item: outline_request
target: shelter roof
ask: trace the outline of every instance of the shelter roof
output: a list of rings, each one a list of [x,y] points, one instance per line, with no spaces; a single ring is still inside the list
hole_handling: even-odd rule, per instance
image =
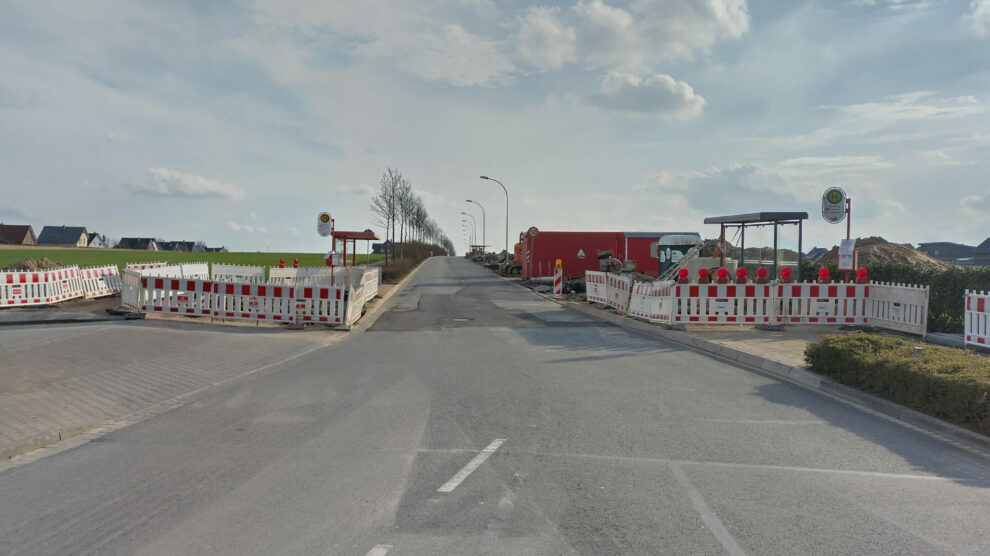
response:
[[[373,232],[369,230],[363,231],[345,231],[335,230],[333,235],[334,239],[345,240],[377,240],[381,239]]]
[[[790,222],[808,219],[808,212],[759,212],[757,213],[751,213],[723,216],[709,217],[704,219],[704,224],[750,224],[767,223]]]

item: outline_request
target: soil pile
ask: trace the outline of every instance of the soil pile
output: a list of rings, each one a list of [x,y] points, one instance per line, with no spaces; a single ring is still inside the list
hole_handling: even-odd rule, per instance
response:
[[[3,271],[14,272],[43,271],[46,270],[52,270],[64,267],[64,265],[50,260],[46,257],[39,259],[34,259],[28,258],[16,263],[10,265],[3,269]]]
[[[901,263],[936,268],[949,268],[952,264],[935,258],[923,252],[906,245],[891,243],[880,237],[869,237],[856,240],[857,262],[858,266],[866,266],[877,263]],[[832,250],[822,256],[815,264],[820,265],[836,265],[838,258],[838,247],[834,246]]]

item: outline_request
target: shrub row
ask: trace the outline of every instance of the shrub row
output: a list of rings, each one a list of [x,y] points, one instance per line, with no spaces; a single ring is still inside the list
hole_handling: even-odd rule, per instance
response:
[[[930,287],[929,302],[928,331],[936,332],[961,333],[964,327],[964,300],[965,290],[990,291],[990,267],[969,267],[955,266],[947,268],[933,268],[901,263],[878,263],[867,265],[870,280],[874,281],[926,285]],[[803,281],[815,281],[821,265],[809,264],[803,268]],[[841,276],[833,265],[830,269],[833,278]]]
[[[447,253],[439,246],[413,242],[409,242],[401,247],[402,251],[401,253],[402,257],[394,260],[390,259],[381,266],[382,272],[382,281],[386,283],[397,283],[403,276],[407,274],[418,264],[427,258],[434,255],[443,255]]]
[[[914,358],[912,345],[899,338],[859,332],[824,336],[820,341],[809,345],[805,352],[806,361],[812,370],[837,382],[886,399],[984,434],[990,434],[990,357],[977,357],[974,353],[959,349],[926,345],[920,358]]]

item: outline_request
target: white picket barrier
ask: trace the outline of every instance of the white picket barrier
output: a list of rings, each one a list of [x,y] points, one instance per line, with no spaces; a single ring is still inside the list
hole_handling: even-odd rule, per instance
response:
[[[197,316],[211,316],[213,311],[213,283],[209,280],[140,276],[139,280],[142,287],[138,296],[138,308],[144,312],[170,313]],[[128,278],[128,274],[125,270],[125,282]],[[127,297],[126,291],[122,297]]]
[[[798,284],[779,284],[775,286],[774,310],[773,314],[777,323],[810,324],[868,324],[867,302],[871,286],[867,284],[818,284],[800,283]]]
[[[114,295],[121,292],[121,278],[116,265],[109,265],[107,266],[84,268],[79,271],[83,280],[85,295],[87,299]]]
[[[970,345],[986,347],[990,347],[990,292],[973,291],[965,290],[965,318],[964,329],[965,345]]]
[[[867,301],[867,314],[870,324],[888,329],[926,336],[929,295],[929,287],[909,285],[871,282],[869,286]]]
[[[83,297],[85,295],[82,277],[77,266],[71,266],[69,267],[47,271],[47,280],[49,285],[48,292],[52,302],[58,302]]]
[[[606,283],[607,305],[624,312],[628,312],[632,287],[632,278],[628,275],[624,275],[606,274]]]
[[[142,287],[142,281],[141,270],[137,269],[125,268],[121,280],[121,305],[134,311],[138,311],[141,307]]]
[[[329,287],[335,284],[340,285],[343,281],[336,275],[341,274],[346,275],[346,270],[341,268],[337,268],[335,273],[330,267],[317,267],[283,268],[271,267],[269,270],[269,276],[268,283],[273,284],[281,284],[299,286],[308,286],[313,287],[320,286]],[[331,280],[332,275],[336,280]]]
[[[293,293],[295,306],[296,322],[311,322],[331,324],[343,324],[345,319],[344,303],[342,290],[338,287],[325,287],[296,286]]]
[[[262,284],[213,282],[213,316],[224,319],[249,319],[263,321],[286,322],[295,322],[296,310],[293,287]]]
[[[198,263],[183,263],[179,265],[181,269],[181,276],[184,278],[202,280],[211,280],[210,266],[209,263],[203,262]]]
[[[345,307],[345,316],[344,325],[351,326],[359,320],[363,313],[364,302],[363,291],[363,287],[359,284],[345,286],[347,297]]]
[[[607,273],[595,271],[585,271],[585,277],[586,299],[590,302],[595,302],[607,305],[608,301],[606,283],[606,279]]]
[[[378,292],[379,283],[381,279],[381,269],[376,266],[372,267],[364,267],[361,281],[363,293],[364,293],[363,298],[364,303],[367,303],[376,297]]]
[[[212,264],[212,272],[209,276],[212,280],[220,282],[231,282],[255,284],[264,284],[266,280],[265,277],[265,267],[261,266],[229,265],[227,264]]]
[[[31,271],[27,272],[0,272],[0,307],[39,305],[49,304],[53,302],[48,279],[48,271]]]
[[[672,312],[672,321],[679,323],[691,322],[706,323],[770,323],[773,316],[773,287],[766,284],[677,284],[672,286],[674,292]]]
[[[673,288],[673,282],[666,281],[664,282],[638,282],[633,285],[628,314],[651,322],[670,323],[672,318],[672,310],[674,305]]]
[[[127,263],[125,266],[125,270],[130,270],[143,271],[168,266],[168,262],[164,261],[158,262],[136,263]]]

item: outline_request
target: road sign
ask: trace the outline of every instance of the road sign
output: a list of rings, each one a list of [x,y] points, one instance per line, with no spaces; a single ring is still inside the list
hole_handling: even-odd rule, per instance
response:
[[[841,188],[833,187],[825,191],[822,198],[822,215],[827,222],[835,224],[842,222],[846,215],[846,194]]]
[[[577,256],[578,259],[584,259],[586,255],[585,254],[583,250],[584,249],[579,249]]]
[[[855,249],[856,239],[845,239],[842,240],[838,250],[838,261],[837,270],[844,271],[850,271],[855,270]]]
[[[330,236],[333,228],[332,223],[333,219],[329,212],[322,212],[318,215],[317,230],[320,236],[325,237]]]

